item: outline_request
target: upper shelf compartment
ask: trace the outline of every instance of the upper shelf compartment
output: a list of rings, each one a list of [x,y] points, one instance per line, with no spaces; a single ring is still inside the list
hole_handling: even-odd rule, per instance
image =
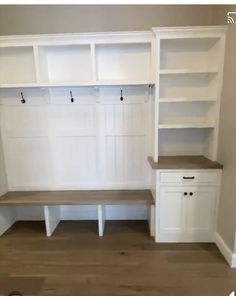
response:
[[[162,75],[160,79],[160,101],[194,101],[194,100],[199,101],[213,101],[217,99],[217,93],[218,75],[210,74],[195,73],[193,74],[184,74],[166,75]]]
[[[151,83],[151,43],[134,43],[130,44],[122,43],[120,44],[97,44],[95,48],[96,52],[96,68],[97,80],[102,84],[110,84],[126,82],[130,82],[130,84],[147,84]]]
[[[35,71],[35,67],[34,58],[33,47],[29,46],[19,46],[15,47],[4,47],[0,48],[0,86],[4,85],[19,84],[27,84],[36,82]]]
[[[90,45],[55,45],[53,46],[43,46],[39,47],[39,56],[40,78],[41,82],[56,83],[69,83],[67,82],[76,83],[87,83],[92,81],[92,65],[91,52]]]
[[[218,38],[181,38],[177,39],[162,39],[160,45],[160,73],[178,73],[178,71],[182,73],[207,72],[218,72],[219,66],[220,43]]]

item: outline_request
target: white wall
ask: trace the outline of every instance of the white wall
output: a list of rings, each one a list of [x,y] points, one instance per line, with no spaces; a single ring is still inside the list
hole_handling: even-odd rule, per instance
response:
[[[218,227],[217,231],[232,251],[236,252],[235,238],[236,226],[236,192],[235,188],[236,184],[236,103],[235,88],[236,66],[236,23],[228,26],[225,58],[223,87],[221,108],[220,121],[219,152],[218,159],[224,166],[222,177],[222,184],[219,208]],[[215,12],[215,24],[225,24],[226,20],[227,11],[236,11],[236,5],[230,6],[222,6],[217,8]]]
[[[5,164],[3,150],[1,136],[1,131],[0,133],[0,196],[5,193],[7,192],[8,188],[7,184],[7,180],[5,168]]]

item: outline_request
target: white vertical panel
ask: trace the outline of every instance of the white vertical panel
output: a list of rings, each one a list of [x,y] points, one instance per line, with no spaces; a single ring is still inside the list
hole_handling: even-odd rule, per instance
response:
[[[94,188],[96,185],[97,162],[96,139],[96,128],[98,119],[96,115],[96,99],[94,91],[89,88],[66,88],[61,90],[55,89],[50,89],[50,98],[51,102],[48,113],[49,119],[49,128],[51,148],[51,154],[53,173],[53,187],[57,189],[85,189]],[[70,100],[70,90],[73,92],[74,103],[72,104]]]
[[[51,178],[50,169],[51,168],[49,154],[48,138],[10,138],[5,140],[5,153],[9,187],[10,190],[25,190],[36,189],[40,190],[49,188],[51,183],[50,180]]]
[[[151,205],[150,208],[149,224],[150,232],[150,236],[154,237],[155,235],[155,205]]]
[[[94,137],[56,137],[51,141],[52,149],[53,174],[54,178],[54,187],[57,188],[75,189],[84,188],[94,187],[96,184],[96,142]]]
[[[105,148],[104,146],[105,178],[106,182],[105,186],[115,188],[142,188],[147,187],[149,174],[147,164],[148,148],[150,144],[146,142],[149,138],[147,134],[151,132],[147,127],[148,122],[147,118],[150,114],[150,109],[146,105],[149,98],[145,87],[139,88],[130,87],[118,88],[105,87],[101,89],[100,94],[102,100],[104,113],[104,127],[103,134],[100,136],[104,138]],[[124,100],[120,102],[120,89],[122,89]]]
[[[45,106],[41,105],[37,106],[27,105],[22,106],[4,106],[4,131],[8,137],[40,137],[47,136],[47,115]]]
[[[15,216],[15,208],[11,206],[12,207],[5,206],[1,206],[0,209],[0,236],[8,230],[15,222],[16,221]]]
[[[45,91],[28,89],[24,91],[24,96],[26,101],[24,105],[21,102],[20,90],[7,90],[1,93],[1,97],[3,105],[3,118],[2,131],[6,168],[9,185],[9,190],[17,190],[48,189],[50,186],[50,163],[49,150],[48,133],[46,95]]]
[[[113,184],[136,185],[141,184],[143,187],[146,183],[147,165],[147,160],[144,149],[145,145],[145,137],[141,136],[107,136],[106,139],[106,174],[107,180]]]
[[[1,132],[1,128],[0,131],[0,196],[4,194],[8,191],[8,183],[7,179],[5,163],[3,147],[2,143]]]
[[[66,104],[64,105],[49,106],[49,118],[50,130],[52,135],[71,136],[90,135],[88,134],[94,133],[95,122],[94,121],[95,111],[93,105],[81,105]]]
[[[106,210],[104,205],[98,205],[98,230],[99,236],[103,236],[104,232],[105,225],[106,219],[106,215],[105,210]]]
[[[52,235],[60,221],[60,206],[44,206],[45,223],[46,229],[46,233],[48,237]]]

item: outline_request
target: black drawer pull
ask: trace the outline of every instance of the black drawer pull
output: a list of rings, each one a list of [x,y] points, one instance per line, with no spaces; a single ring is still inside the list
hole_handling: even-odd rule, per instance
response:
[[[194,176],[190,177],[183,176],[183,179],[188,180],[192,180],[196,178]]]

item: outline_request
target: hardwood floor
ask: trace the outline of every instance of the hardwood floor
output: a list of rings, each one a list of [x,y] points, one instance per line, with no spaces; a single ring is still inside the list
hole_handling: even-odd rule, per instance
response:
[[[45,237],[44,223],[38,222],[18,222],[4,235],[0,239],[0,295],[7,295],[14,290],[18,290],[24,295],[61,296],[122,296],[134,296],[138,295],[147,296],[187,296],[191,295],[228,296],[236,287],[236,270],[230,269],[214,244],[155,244],[148,234],[148,225],[141,221],[135,221],[107,222],[104,237],[100,238],[97,234],[97,223],[92,221],[74,222],[61,222],[53,236],[49,238]]]

